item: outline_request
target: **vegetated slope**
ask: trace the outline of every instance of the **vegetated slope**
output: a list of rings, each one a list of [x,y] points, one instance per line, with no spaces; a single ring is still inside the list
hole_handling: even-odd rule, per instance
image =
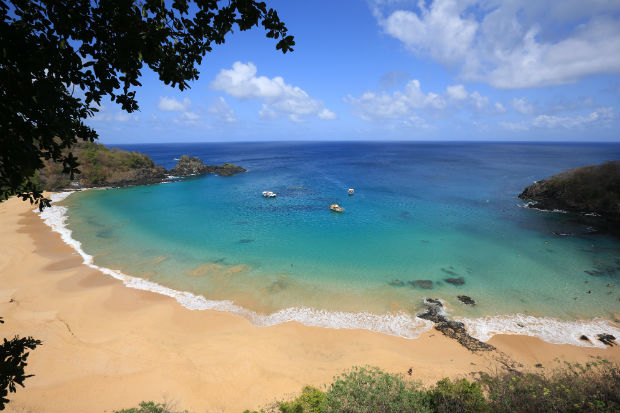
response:
[[[42,188],[53,191],[72,187],[79,188],[109,186],[116,186],[137,185],[157,183],[165,179],[167,175],[165,168],[154,164],[153,160],[148,156],[137,152],[129,152],[115,148],[111,149],[99,143],[87,142],[82,142],[75,145],[72,149],[73,155],[77,157],[80,164],[79,169],[81,173],[75,176],[72,182],[69,176],[62,172],[62,166],[50,161],[45,162],[45,167],[38,171],[38,179]]]
[[[579,213],[594,213],[602,216],[609,220],[616,222],[620,221],[620,161],[611,161],[599,165],[582,167],[566,171],[535,183],[529,186],[519,195],[521,199],[534,202],[531,206],[542,209],[549,210],[559,209]]]
[[[75,176],[73,181],[63,171],[62,165],[49,161],[45,161],[45,167],[37,172],[38,183],[43,190],[56,191],[69,188],[112,187],[155,184],[166,180],[169,175],[182,176],[215,173],[221,176],[230,176],[238,172],[246,172],[244,168],[231,164],[223,164],[222,166],[206,165],[199,159],[183,155],[174,168],[168,172],[164,167],[155,164],[149,156],[141,153],[125,151],[117,148],[110,148],[98,143],[82,142],[75,145],[72,149],[73,155],[77,157],[80,164],[79,169],[81,173]]]

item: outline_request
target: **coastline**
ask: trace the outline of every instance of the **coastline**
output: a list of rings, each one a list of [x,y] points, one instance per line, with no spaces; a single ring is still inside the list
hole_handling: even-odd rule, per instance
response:
[[[223,311],[246,319],[255,326],[263,327],[276,325],[288,322],[298,322],[306,326],[341,329],[362,329],[408,339],[416,339],[422,334],[433,329],[435,323],[402,311],[384,314],[361,311],[356,312],[331,311],[301,306],[289,307],[267,314],[256,312],[235,303],[228,299],[209,299],[189,291],[177,290],[148,280],[94,264],[94,258],[83,250],[80,242],[72,237],[72,231],[66,226],[67,206],[53,205],[38,216],[82,257],[85,265],[123,282],[126,287],[152,292],[173,298],[181,305],[187,309],[200,311],[209,310]],[[468,334],[477,339],[486,342],[496,334],[525,335],[535,337],[552,344],[571,344],[577,346],[606,348],[604,344],[596,338],[598,334],[611,334],[620,338],[620,315],[613,313],[614,320],[602,318],[571,320],[562,320],[549,317],[517,314],[488,316],[477,318],[455,317],[457,321],[463,322]],[[54,202],[59,202],[70,196],[74,191],[51,193],[51,197]],[[581,336],[586,336],[589,340],[581,340]]]
[[[26,387],[11,395],[7,411],[39,410],[54,411],[103,411],[133,406],[142,400],[175,400],[179,409],[219,411],[239,411],[262,406],[287,394],[298,392],[304,384],[319,385],[330,382],[333,376],[355,365],[376,365],[388,371],[405,373],[411,366],[417,379],[429,384],[445,376],[456,376],[498,368],[498,359],[491,353],[472,353],[434,330],[424,332],[418,339],[411,340],[365,330],[331,329],[305,326],[295,321],[266,327],[256,327],[243,317],[215,310],[192,311],[179,305],[173,298],[152,292],[126,287],[121,282],[83,264],[80,256],[33,213],[29,204],[13,198],[0,204],[0,313],[6,322],[2,327],[3,336],[30,335],[43,340],[44,344],[31,353],[26,373],[36,374],[25,382]],[[541,362],[546,369],[554,367],[554,358],[574,362],[583,362],[600,357],[616,362],[620,361],[617,349],[550,344],[529,336],[495,335],[488,341],[514,362],[530,368]]]

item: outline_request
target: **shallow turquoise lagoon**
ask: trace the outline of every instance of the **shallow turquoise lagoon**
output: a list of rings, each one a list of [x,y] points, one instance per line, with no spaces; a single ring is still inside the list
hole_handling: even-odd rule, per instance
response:
[[[68,197],[68,227],[87,253],[93,255],[96,264],[215,300],[230,300],[243,307],[262,313],[300,306],[329,310],[383,313],[401,311],[414,314],[421,309],[424,296],[445,299],[452,314],[465,317],[522,314],[568,319],[610,317],[619,312],[620,248],[619,240],[576,222],[571,214],[549,213],[523,208],[516,195],[529,183],[569,168],[618,158],[618,144],[572,144],[278,143],[246,144],[147,145],[124,148],[143,151],[168,168],[184,153],[199,157],[208,163],[234,162],[247,168],[249,172],[227,178],[207,175],[159,185],[81,192]],[[477,306],[464,306],[456,296],[465,294],[476,300]],[[346,209],[340,214],[329,211],[330,203],[338,203]],[[277,192],[277,199],[266,199],[260,195],[265,189]],[[593,277],[585,271],[605,271],[603,276]],[[445,281],[463,277],[462,286]],[[354,196],[347,196],[347,188],[355,188]]]

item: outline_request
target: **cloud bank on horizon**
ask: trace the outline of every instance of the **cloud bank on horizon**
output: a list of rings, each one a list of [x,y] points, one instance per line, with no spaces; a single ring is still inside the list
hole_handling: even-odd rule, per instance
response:
[[[263,41],[260,29],[248,34],[234,34],[225,46],[208,55],[200,78],[186,94],[162,85],[145,75],[140,115],[125,116],[114,107],[105,108],[91,120],[105,142],[124,142],[309,139],[516,140],[552,140],[619,141],[618,102],[620,63],[620,4],[616,1],[590,1],[534,2],[523,0],[438,0],[426,1],[372,0],[366,5],[321,2],[310,10],[295,2],[273,1],[274,6],[296,36],[298,46],[292,56],[274,56],[271,43]],[[317,25],[324,19],[326,31]],[[342,38],[343,45],[332,40]]]

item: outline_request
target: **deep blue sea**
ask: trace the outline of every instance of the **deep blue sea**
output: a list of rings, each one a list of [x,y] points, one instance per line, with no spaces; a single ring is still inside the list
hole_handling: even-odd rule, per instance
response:
[[[122,149],[146,153],[158,164],[171,169],[182,154],[198,157],[208,164],[236,163],[249,171],[232,177],[202,176],[164,184],[83,192],[67,197],[67,226],[96,264],[181,291],[189,291],[210,300],[226,300],[259,314],[271,314],[280,310],[301,307],[330,312],[416,315],[426,296],[444,300],[451,315],[475,320],[499,315],[564,320],[591,320],[598,317],[614,320],[620,311],[620,243],[617,238],[594,232],[570,214],[543,212],[525,208],[517,196],[527,185],[567,169],[620,158],[619,144],[518,143],[282,142],[274,143],[227,143],[118,145]],[[475,306],[465,306],[456,297],[465,294],[477,301]],[[271,200],[260,195],[265,189],[278,194]],[[328,209],[335,202],[345,210],[338,214]],[[592,270],[604,270],[607,275],[595,277],[586,273]],[[356,189],[353,196],[346,195],[348,187]]]

